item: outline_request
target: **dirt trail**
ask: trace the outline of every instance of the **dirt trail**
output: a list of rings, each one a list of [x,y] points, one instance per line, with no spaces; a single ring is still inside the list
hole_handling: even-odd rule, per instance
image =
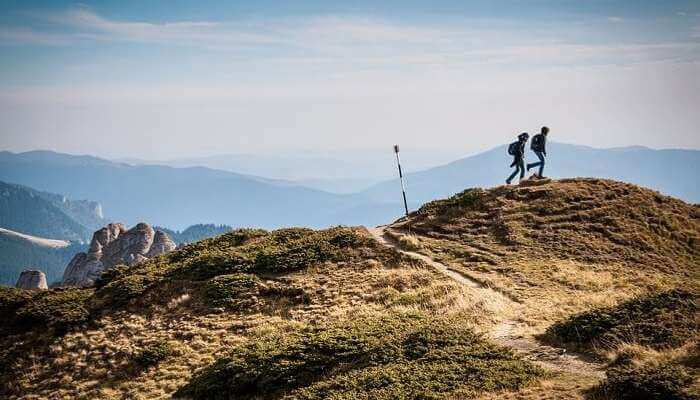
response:
[[[580,355],[567,352],[563,349],[542,344],[530,335],[519,334],[518,324],[512,315],[518,315],[518,309],[522,309],[524,306],[500,292],[483,284],[477,280],[464,274],[451,269],[447,266],[434,260],[426,255],[401,249],[397,242],[391,235],[387,233],[386,226],[381,226],[374,228],[366,228],[369,232],[379,243],[392,248],[410,257],[424,262],[453,280],[473,289],[480,300],[486,303],[510,303],[508,308],[515,311],[509,315],[497,316],[500,321],[490,332],[490,337],[499,344],[512,348],[529,360],[551,371],[558,372],[564,372],[596,379],[604,379],[604,368],[603,364],[590,360],[586,360]]]

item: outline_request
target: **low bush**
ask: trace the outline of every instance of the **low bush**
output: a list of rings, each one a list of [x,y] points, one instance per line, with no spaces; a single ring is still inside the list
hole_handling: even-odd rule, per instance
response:
[[[698,323],[700,319],[698,313],[697,294],[685,290],[677,289],[670,291],[638,297],[613,307],[601,308],[575,315],[548,328],[547,334],[560,341],[586,347],[598,347],[611,348],[622,342],[636,343],[654,348],[678,347],[694,336],[699,330]]]
[[[31,299],[36,294],[40,292],[0,286],[0,320],[7,321],[12,316],[17,309]]]
[[[28,330],[36,328],[43,329],[52,328],[61,331],[73,326],[87,321],[89,316],[89,307],[88,302],[93,293],[93,289],[54,289],[37,293],[18,308],[14,314],[14,324],[23,330]]]
[[[173,351],[171,346],[167,342],[161,341],[149,345],[139,352],[134,357],[133,362],[136,367],[141,369],[156,365],[170,356]]]
[[[602,397],[623,400],[652,399],[677,400],[689,400],[697,398],[688,392],[698,374],[697,366],[693,368],[680,362],[676,359],[670,359],[659,362],[644,360],[639,360],[632,354],[623,352],[606,370],[606,379],[595,391]]]
[[[475,333],[457,319],[438,319],[415,315],[385,315],[380,317],[358,317],[352,322],[322,327],[312,327],[277,336],[271,336],[234,349],[229,356],[220,359],[200,372],[186,385],[178,390],[174,397],[189,397],[197,399],[230,399],[303,398],[308,399],[443,398],[458,394],[504,389],[516,389],[529,383],[543,374],[539,368],[517,357],[509,350],[490,343]]]
[[[260,279],[253,274],[240,274],[222,275],[209,280],[204,286],[202,292],[203,300],[205,304],[211,307],[226,307],[230,309],[238,310],[252,305],[255,301],[253,296],[257,294],[260,283]]]

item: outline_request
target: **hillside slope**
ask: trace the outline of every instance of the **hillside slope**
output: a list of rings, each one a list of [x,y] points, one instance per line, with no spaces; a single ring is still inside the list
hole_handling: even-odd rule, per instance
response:
[[[557,181],[529,181],[518,186],[503,186],[488,190],[470,189],[448,199],[428,203],[410,216],[410,229],[417,235],[425,252],[444,262],[468,273],[520,301],[537,303],[537,319],[557,318],[585,306],[614,301],[635,292],[700,282],[700,207],[634,185],[599,179],[565,179]],[[402,221],[389,228],[405,233],[409,223]]]
[[[363,229],[336,228],[324,231],[293,229],[274,231],[237,231],[191,245],[135,267],[111,269],[95,289],[55,289],[36,294],[0,288],[0,316],[5,322],[0,329],[0,394],[11,399],[19,396],[153,399],[170,397],[174,393],[193,398],[227,398],[234,394],[241,398],[373,398],[469,396],[484,392],[532,386],[543,374],[541,369],[479,335],[476,323],[491,320],[484,305],[473,301],[468,290],[419,263],[373,241]],[[407,371],[423,371],[409,377]]]
[[[692,295],[698,283],[700,225],[698,207],[634,186],[610,180],[536,181],[516,187],[468,190],[452,198],[429,203],[406,219],[381,229],[413,252],[404,252],[377,240],[364,228],[260,230],[239,230],[193,244],[136,266],[111,269],[93,289],[49,290],[39,294],[0,289],[0,318],[7,322],[0,327],[0,393],[6,397],[164,398],[325,399],[461,398],[498,399],[580,399],[594,386],[630,385],[627,372],[611,364],[606,382],[597,369],[581,370],[576,366],[605,364],[594,360],[566,366],[565,349],[537,343],[544,332],[568,332],[568,327],[596,317],[575,317],[602,307],[601,315],[626,315],[640,303],[624,303],[635,296],[672,290]],[[667,314],[685,316],[680,325],[693,339],[695,310],[690,303]],[[678,384],[685,385],[697,369],[681,356],[668,356],[685,374]],[[652,300],[659,321],[667,321],[665,305]]]
[[[45,273],[49,284],[61,279],[65,267],[75,254],[86,249],[86,244],[49,239],[32,236],[0,228],[0,285],[14,286],[21,272],[26,269],[38,269]]]
[[[38,191],[28,187],[24,186],[0,182],[0,227],[31,235],[54,239],[80,241],[88,241],[90,237],[95,220],[90,221],[89,213],[79,211],[84,203],[67,200],[62,196]],[[75,219],[79,218],[84,222],[88,222],[89,226]]]
[[[538,346],[532,341],[564,346],[610,363],[606,371],[607,378],[593,389],[602,399],[655,398],[696,398],[700,393],[700,367],[697,363],[700,319],[700,208],[634,185],[599,179],[565,179],[560,181],[542,180],[527,181],[518,186],[503,186],[488,190],[469,189],[450,198],[426,204],[408,217],[384,229],[403,245],[441,263],[446,268],[505,296],[512,301],[511,320],[500,328],[513,347],[536,352]]]

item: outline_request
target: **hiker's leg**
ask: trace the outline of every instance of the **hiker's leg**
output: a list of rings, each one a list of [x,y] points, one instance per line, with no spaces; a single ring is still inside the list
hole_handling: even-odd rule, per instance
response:
[[[524,178],[525,174],[525,166],[524,159],[520,159],[518,163],[516,173],[519,169],[520,174],[520,178],[521,180]]]
[[[543,155],[542,152],[537,152],[536,150],[535,154],[538,158],[541,161],[533,163],[527,165],[527,169],[528,171],[532,168],[539,166],[541,168],[543,167],[544,161]],[[541,175],[541,170],[540,173]]]
[[[506,181],[509,184],[517,174],[519,169],[520,168],[516,167],[515,171],[512,173]]]
[[[538,176],[541,177],[543,176],[543,172],[545,164],[545,157],[543,153],[541,152],[537,152],[536,154],[540,161],[539,164],[539,171]]]

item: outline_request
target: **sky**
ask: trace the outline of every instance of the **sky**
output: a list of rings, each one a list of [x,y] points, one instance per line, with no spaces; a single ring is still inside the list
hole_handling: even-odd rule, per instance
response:
[[[700,1],[597,0],[345,1],[73,1],[0,0],[0,149],[15,151],[42,149],[115,158],[164,159],[234,153],[336,152],[391,148],[394,142],[413,150],[469,154],[511,141],[518,133],[549,125],[551,140],[602,147],[640,145],[656,148],[700,148]]]

